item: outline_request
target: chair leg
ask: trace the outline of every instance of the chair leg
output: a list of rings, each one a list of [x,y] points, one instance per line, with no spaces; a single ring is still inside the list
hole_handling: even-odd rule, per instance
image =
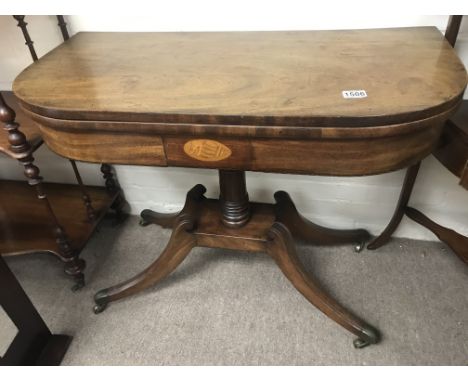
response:
[[[408,168],[405,177],[404,181],[397,204],[396,208],[392,217],[390,221],[384,231],[370,243],[368,244],[367,249],[373,250],[377,249],[388,242],[404,216],[405,210],[410,198],[416,179],[421,163],[420,161],[414,165]]]
[[[321,289],[317,282],[310,276],[305,271],[302,264],[297,256],[293,238],[287,227],[281,223],[275,222],[269,232],[269,241],[267,245],[267,252],[276,262],[284,274],[301,294],[311,303],[333,320],[352,333],[358,336],[354,343],[355,348],[360,348],[380,342],[380,335],[377,330],[345,309]]]

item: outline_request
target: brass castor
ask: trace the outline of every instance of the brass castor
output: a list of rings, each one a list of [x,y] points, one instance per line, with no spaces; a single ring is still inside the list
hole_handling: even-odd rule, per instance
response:
[[[366,326],[362,331],[362,337],[356,338],[353,342],[354,348],[359,349],[361,349],[370,345],[373,344],[380,342],[381,337],[379,332],[374,328],[369,326]]]
[[[365,243],[366,243],[365,241],[361,241],[361,242],[355,245],[354,249],[356,253],[358,253],[362,251],[365,247]]]
[[[140,218],[139,223],[140,226],[144,227],[149,225],[150,223],[144,219],[142,218]]]
[[[353,343],[354,348],[359,349],[366,347],[370,345],[370,342],[364,340],[360,338],[358,338],[354,340]]]
[[[104,311],[108,305],[109,301],[109,300],[104,290],[97,292],[94,297],[95,305],[93,308],[93,313],[98,314]]]
[[[93,308],[93,312],[96,314],[98,314],[102,312],[106,309],[108,304],[106,303],[102,303],[104,304],[96,304]]]

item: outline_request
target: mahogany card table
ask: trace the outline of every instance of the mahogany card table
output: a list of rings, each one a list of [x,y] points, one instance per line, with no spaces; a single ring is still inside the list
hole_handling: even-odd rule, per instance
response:
[[[44,140],[51,149],[64,157],[88,162],[154,166],[174,166],[217,169],[219,173],[220,199],[207,199],[204,185],[197,185],[188,192],[184,208],[178,214],[163,214],[147,210],[141,213],[141,225],[154,224],[173,229],[166,248],[148,268],[125,282],[97,292],[95,311],[100,312],[111,302],[134,294],[153,285],[171,273],[195,246],[232,249],[253,252],[265,251],[271,256],[288,279],[313,305],[357,337],[353,344],[358,348],[379,342],[380,334],[376,329],[349,311],[328,295],[303,267],[296,253],[295,239],[318,245],[356,243],[359,250],[370,235],[364,229],[336,230],[319,226],[301,217],[286,191],[275,192],[276,205],[249,202],[244,171],[338,176],[358,176],[384,173],[411,166],[430,154],[439,138],[444,123],[460,105],[467,80],[466,70],[452,48],[435,27],[331,31],[164,33],[79,33],[23,71],[15,80],[13,88],[25,111],[39,124]]]

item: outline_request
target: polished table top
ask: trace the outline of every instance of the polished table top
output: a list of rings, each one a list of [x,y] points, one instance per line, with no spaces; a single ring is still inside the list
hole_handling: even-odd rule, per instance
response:
[[[46,143],[59,154],[81,160],[153,165],[169,165],[337,175],[349,175],[379,173],[403,167],[429,154],[440,133],[440,126],[454,111],[461,100],[468,76],[457,55],[435,27],[385,29],[337,31],[251,32],[163,33],[79,33],[23,71],[14,82],[14,92],[41,127]],[[222,153],[212,161],[184,158],[183,147],[190,138],[234,139],[211,144],[205,151]],[[414,144],[406,147],[382,141],[367,142],[364,147],[325,146],[319,139],[375,139],[397,135],[412,135]],[[404,150],[380,166],[360,163],[358,167],[345,169],[342,165],[357,160],[357,151],[369,151],[369,162],[379,162],[386,159],[374,157],[385,148],[394,152]],[[126,155],[92,148],[91,136],[98,140],[116,145],[127,143]],[[256,139],[275,139],[271,145],[299,146],[283,158],[268,145]],[[362,98],[344,98],[343,91],[364,90],[368,96]],[[321,155],[302,166],[297,160],[312,152]],[[334,152],[329,164],[322,166],[311,164]],[[143,148],[139,155],[132,155],[129,140],[135,139],[133,146]],[[338,153],[351,155],[340,163],[335,163]],[[292,155],[295,160],[292,165],[281,164]],[[196,152],[203,143],[196,142],[191,146]]]
[[[154,224],[174,228],[169,242],[159,257],[143,271],[123,282],[95,294],[95,312],[100,313],[111,302],[130,296],[156,284],[171,273],[196,246],[268,253],[291,282],[311,303],[357,337],[353,345],[358,348],[380,342],[379,331],[347,310],[327,294],[305,269],[296,254],[294,238],[316,245],[356,243],[361,250],[370,234],[362,229],[336,230],[316,225],[300,215],[285,191],[275,192],[276,205],[249,202],[245,179],[245,170],[336,175],[363,175],[386,172],[415,164],[431,152],[438,141],[445,121],[453,114],[460,102],[467,80],[466,71],[454,51],[434,27],[373,30],[310,32],[162,33],[83,33],[77,35],[26,69],[15,81],[14,90],[28,113],[39,125],[45,141],[51,149],[66,157],[93,162],[219,168],[220,200],[205,198],[205,186],[198,184],[188,192],[185,206],[179,214],[163,214],[148,210],[141,211],[142,225]]]
[[[277,118],[274,124],[335,125],[348,125],[351,118],[358,118],[361,126],[370,118],[398,122],[418,119],[456,101],[465,89],[466,75],[463,65],[439,31],[435,27],[341,31],[186,33],[80,33],[25,70],[14,83],[14,91],[29,107],[46,116],[75,119],[138,121],[192,121],[192,116],[202,123],[225,122],[239,124],[270,124],[271,118]],[[369,96],[365,99],[351,100],[343,98],[341,91],[364,88]]]

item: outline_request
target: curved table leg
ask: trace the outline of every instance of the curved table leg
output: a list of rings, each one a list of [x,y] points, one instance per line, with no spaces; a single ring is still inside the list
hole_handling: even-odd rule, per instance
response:
[[[355,348],[361,348],[370,344],[374,344],[380,342],[380,333],[374,328],[349,312],[341,306],[333,299],[324,292],[313,278],[307,275],[296,253],[294,242],[290,232],[284,224],[275,222],[268,233],[269,239],[267,246],[267,252],[276,262],[282,271],[300,293],[310,302],[329,317],[349,331],[358,336],[354,343]]]
[[[377,249],[388,242],[404,216],[404,212],[410,198],[415,182],[421,163],[420,161],[414,165],[408,168],[405,177],[404,182],[402,187],[397,205],[393,215],[389,223],[382,233],[377,237],[370,243],[368,244],[367,249],[372,250]]]
[[[419,211],[415,209],[410,207],[406,207],[405,212],[407,216],[416,222],[422,225],[434,233],[442,242],[446,243],[459,258],[467,264],[468,264],[468,237],[462,235],[453,230],[449,229],[438,224],[433,221]]]
[[[196,239],[194,235],[189,232],[194,226],[194,220],[185,215],[178,218],[168,244],[156,261],[153,262],[149,267],[139,274],[128,280],[115,286],[97,292],[94,298],[96,303],[94,310],[95,313],[100,313],[105,309],[109,302],[114,301],[132,295],[152,286],[170,274],[184,260],[191,250],[196,244]]]
[[[146,226],[150,224],[156,224],[164,228],[170,228],[174,225],[176,220],[181,214],[193,209],[192,206],[200,201],[204,198],[204,193],[206,192],[206,188],[200,184],[196,184],[187,194],[185,203],[183,208],[180,212],[176,213],[160,213],[147,209],[143,210],[140,215],[140,220],[139,224],[142,226]]]
[[[171,228],[173,225],[180,212],[174,213],[161,213],[157,212],[147,209],[141,211],[139,224],[142,226],[146,226],[152,224],[156,224],[164,228]]]
[[[283,223],[289,230],[294,237],[300,240],[310,243],[320,245],[330,245],[350,243],[356,244],[356,250],[359,251],[363,249],[366,241],[370,238],[370,234],[364,229],[340,230],[327,228],[313,223],[308,220],[299,214],[289,194],[283,191],[278,191],[273,195],[276,201],[275,210],[276,221]]]

